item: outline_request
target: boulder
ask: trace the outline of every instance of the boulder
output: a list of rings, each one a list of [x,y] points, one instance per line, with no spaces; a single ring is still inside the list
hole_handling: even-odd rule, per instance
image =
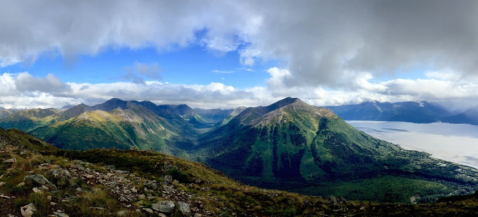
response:
[[[7,163],[13,163],[17,161],[16,158],[12,158],[12,159],[5,160],[2,162]]]
[[[31,203],[29,204],[24,206],[20,208],[21,213],[23,217],[31,217],[37,210],[33,203]]]
[[[54,169],[56,170],[52,170],[52,175],[56,178],[71,178],[71,175],[69,171],[64,169]]]
[[[128,216],[126,215],[130,212],[126,211],[122,210],[124,211],[119,211],[117,212],[117,216]]]
[[[168,184],[168,183],[172,183],[173,179],[171,175],[168,175],[164,176],[164,182]]]
[[[67,213],[59,212],[55,212],[52,214],[56,217],[69,217],[69,215],[65,214]]]
[[[148,213],[153,214],[154,213],[152,209],[148,208],[143,208],[144,211]]]
[[[332,195],[331,194],[329,198],[333,204],[336,205],[337,203],[337,199]]]
[[[31,175],[25,176],[23,182],[27,181],[28,180],[32,180],[37,183],[41,185],[44,185],[51,189],[57,190],[57,188],[54,184],[50,183],[48,179],[46,179],[43,175],[37,174],[33,175]]]
[[[34,188],[31,190],[35,193],[42,193],[44,192],[40,189],[35,187],[36,188]]]
[[[188,203],[182,202],[178,202],[178,208],[181,213],[185,216],[191,216],[191,212],[190,205]]]
[[[172,213],[174,211],[175,205],[173,201],[160,201],[152,205],[152,208],[157,211],[159,212],[166,213]]]

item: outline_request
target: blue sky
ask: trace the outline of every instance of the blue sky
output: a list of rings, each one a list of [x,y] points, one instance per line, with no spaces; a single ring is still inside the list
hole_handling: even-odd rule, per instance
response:
[[[238,52],[236,50],[227,52],[216,53],[209,50],[205,47],[198,44],[194,44],[183,48],[179,48],[169,51],[159,51],[153,47],[135,49],[123,48],[110,48],[100,53],[93,56],[89,55],[79,55],[73,60],[65,60],[60,54],[43,56],[33,63],[21,63],[1,68],[3,72],[7,72],[14,73],[28,71],[31,75],[39,77],[44,77],[51,72],[57,77],[64,81],[68,81],[80,83],[108,83],[118,81],[124,81],[125,68],[140,63],[149,65],[157,63],[162,69],[159,73],[161,77],[160,81],[165,82],[181,84],[197,84],[206,85],[212,82],[218,82],[240,88],[244,88],[258,86],[265,86],[264,81],[270,77],[266,70],[279,64],[278,61],[269,60],[267,61],[259,61],[253,66],[245,66],[241,64]]]
[[[185,103],[193,107],[210,108],[233,108],[239,106],[267,105],[285,97],[298,97],[316,106],[350,104],[373,100],[385,102],[410,101],[428,101],[439,102],[450,107],[473,107],[478,100],[478,43],[474,42],[478,35],[478,2],[468,2],[460,4],[444,1],[439,3],[407,1],[395,3],[370,1],[346,3],[326,0],[293,2],[285,0],[271,1],[193,1],[189,0],[169,1],[136,1],[120,2],[107,0],[103,1],[16,2],[12,1],[3,2],[0,12],[0,107],[58,107],[77,103],[96,104],[115,97],[127,100],[148,100],[160,104],[174,104]],[[440,22],[445,14],[448,22]]]

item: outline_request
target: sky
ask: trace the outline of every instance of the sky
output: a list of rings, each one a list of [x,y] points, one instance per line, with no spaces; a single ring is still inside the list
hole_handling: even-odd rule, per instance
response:
[[[252,106],[267,105],[286,97],[297,97],[310,104],[318,106],[352,104],[373,100],[382,102],[423,101],[439,102],[452,109],[478,106],[478,2],[470,0],[454,1],[432,0],[360,0],[344,1],[322,0],[297,0],[231,1],[209,0],[142,1],[106,0],[64,1],[60,0],[28,1],[0,0],[0,107],[13,108],[55,108],[82,103],[93,105],[114,98],[129,100],[147,100],[159,104],[186,104],[196,108],[234,108],[238,106]]]

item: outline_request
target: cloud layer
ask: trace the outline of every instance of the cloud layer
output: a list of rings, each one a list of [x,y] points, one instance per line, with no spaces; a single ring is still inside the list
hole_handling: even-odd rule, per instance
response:
[[[249,65],[260,59],[281,59],[292,75],[284,77],[283,83],[289,87],[322,85],[337,88],[347,88],[356,78],[368,73],[378,76],[423,66],[441,70],[450,69],[462,76],[476,75],[478,65],[478,1],[468,0],[456,2],[444,0],[405,1],[377,1],[373,0],[348,2],[324,0],[304,1],[198,1],[190,0],[168,1],[56,1],[44,2],[5,1],[0,10],[0,26],[2,30],[0,37],[0,63],[4,66],[18,62],[33,61],[41,55],[50,52],[56,52],[68,58],[81,54],[93,55],[111,47],[139,48],[152,46],[161,51],[183,47],[193,43],[200,43],[212,50],[226,52],[235,50],[242,44],[240,51],[242,64]]]
[[[72,61],[78,54],[95,55],[107,49],[121,48],[140,49],[146,47],[154,47],[160,52],[183,48],[193,44],[199,44],[214,52],[239,52],[239,61],[247,67],[261,61],[280,60],[280,67],[267,70],[271,77],[266,83],[267,87],[252,87],[248,89],[238,89],[218,83],[206,85],[192,85],[170,84],[150,81],[160,79],[160,67],[156,64],[139,64],[126,68],[124,78],[133,83],[81,84],[70,82],[64,83],[52,75],[42,78],[37,78],[27,73],[1,75],[0,105],[31,106],[54,106],[62,102],[95,101],[104,100],[111,97],[152,100],[156,102],[185,103],[206,107],[232,107],[236,105],[256,105],[270,102],[285,96],[301,97],[316,105],[350,103],[373,99],[383,101],[416,100],[448,101],[465,100],[471,102],[477,98],[478,42],[478,1],[469,0],[455,2],[446,0],[360,1],[307,0],[301,1],[278,0],[274,1],[199,1],[189,0],[167,1],[112,1],[55,1],[3,1],[0,10],[0,67],[22,62],[33,62],[42,55],[58,54]],[[433,71],[427,74],[428,78],[414,80],[406,79],[396,79],[380,82],[371,82],[373,78],[379,78],[383,75],[394,75],[418,68],[426,68]],[[227,72],[218,69],[216,73]]]
[[[193,107],[202,108],[234,108],[240,106],[252,106],[267,105],[288,96],[297,97],[315,106],[350,104],[359,103],[372,100],[393,102],[406,101],[419,101],[423,100],[446,103],[457,108],[461,108],[474,105],[477,100],[478,85],[476,80],[471,80],[464,82],[460,80],[444,80],[450,72],[429,72],[429,78],[413,80],[409,79],[396,79],[375,83],[370,81],[374,78],[370,74],[359,78],[354,81],[355,91],[347,91],[305,86],[301,87],[287,87],[282,82],[284,77],[290,76],[290,72],[286,69],[274,68],[267,70],[272,77],[266,81],[267,87],[256,87],[241,89],[214,82],[207,85],[189,85],[164,83],[157,81],[146,81],[142,83],[124,82],[105,83],[95,84],[85,83],[63,82],[50,73],[44,78],[34,77],[27,72],[16,74],[4,73],[0,78],[0,86],[5,87],[0,90],[0,106],[7,107],[33,108],[38,107],[52,107],[59,108],[65,105],[84,103],[91,105],[103,102],[112,98],[120,98],[126,100],[147,100],[159,104],[180,104],[185,103]]]

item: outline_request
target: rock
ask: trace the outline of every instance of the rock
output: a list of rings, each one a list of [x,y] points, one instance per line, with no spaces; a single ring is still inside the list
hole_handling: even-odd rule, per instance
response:
[[[329,197],[333,204],[336,205],[337,203],[337,199],[332,195],[329,196]]]
[[[2,162],[7,163],[13,163],[17,161],[16,158],[12,158],[12,159],[5,160]]]
[[[153,214],[154,213],[152,209],[148,208],[144,208],[142,209],[148,213]]]
[[[161,217],[168,217],[166,215],[162,213],[158,213],[158,216]]]
[[[52,206],[54,206],[58,203],[52,202],[50,202],[51,207]]]
[[[69,215],[65,214],[67,213],[59,212],[55,212],[52,214],[56,217],[69,217]]]
[[[175,205],[173,201],[160,201],[152,205],[152,208],[157,211],[164,213],[172,213],[175,207]]]
[[[116,169],[114,165],[106,165],[105,168],[109,170],[115,170]]]
[[[126,215],[130,212],[126,211],[118,211],[117,214],[117,216],[128,216]]]
[[[340,203],[347,204],[348,204],[348,202],[345,198],[341,197],[339,198],[340,202]]]
[[[56,178],[71,178],[71,175],[69,171],[64,169],[54,169],[56,170],[52,170],[52,175]]]
[[[178,202],[178,208],[181,213],[185,216],[189,216],[191,215],[191,211],[190,206],[188,203],[182,202]]]
[[[119,170],[115,170],[115,173],[120,174],[126,174],[130,172],[127,171]]]
[[[32,189],[34,193],[43,193],[43,191],[38,188],[34,188]]]
[[[25,176],[23,182],[27,181],[28,180],[32,180],[41,185],[45,185],[52,189],[58,190],[57,189],[57,188],[54,184],[50,183],[48,179],[46,179],[43,175],[37,174],[33,175],[31,175]]]
[[[203,216],[199,213],[197,213],[193,216],[196,217],[201,217]]]
[[[0,182],[0,187],[1,187],[7,183],[4,182]]]
[[[168,184],[168,183],[172,183],[173,179],[171,175],[166,175],[164,178],[164,182]]]
[[[35,212],[37,211],[36,206],[35,208],[34,204],[30,203],[30,204],[24,206],[20,208],[21,213],[23,217],[31,217],[34,213]]]

